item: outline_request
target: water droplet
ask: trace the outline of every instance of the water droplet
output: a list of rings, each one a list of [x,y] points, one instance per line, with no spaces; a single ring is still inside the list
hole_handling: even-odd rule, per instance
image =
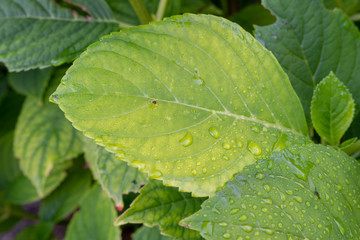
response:
[[[291,190],[287,190],[285,191],[288,195],[292,195],[293,193],[293,191]]]
[[[273,235],[274,234],[274,230],[270,229],[266,229],[264,228],[260,230],[262,230],[262,231],[269,235]]]
[[[264,213],[268,211],[268,209],[264,207],[263,209],[262,207],[262,212],[264,212]]]
[[[224,222],[220,222],[219,225],[223,227],[229,226],[228,225],[228,223]]]
[[[179,142],[182,146],[186,147],[190,146],[193,142],[193,135],[192,137],[191,133],[187,132],[183,138],[179,140]]]
[[[243,147],[243,143],[239,140],[236,140],[236,143],[237,147],[242,148]]]
[[[222,145],[224,149],[228,150],[232,149],[231,148],[230,144],[226,143],[222,143],[224,144]]]
[[[162,177],[162,172],[158,170],[155,170],[151,172],[150,171],[149,176],[152,178],[158,178]]]
[[[225,154],[223,157],[224,160],[229,161],[229,156],[228,158]]]
[[[220,210],[215,207],[212,209],[212,213],[213,212],[219,215],[221,214]]]
[[[302,197],[299,196],[295,196],[293,197],[297,202],[302,203],[303,200]]]
[[[205,84],[204,80],[201,77],[199,71],[197,68],[194,69],[193,82],[198,85],[204,86]]]
[[[248,217],[245,215],[241,215],[239,218],[240,221],[243,221],[247,220]]]
[[[248,145],[248,149],[253,155],[258,156],[261,154],[261,150],[260,146],[256,143],[251,141],[249,141]]]
[[[263,187],[266,192],[270,192],[271,189],[269,184],[264,184]]]
[[[268,162],[268,168],[270,171],[273,167],[273,162],[274,161],[270,160]]]
[[[253,229],[253,227],[249,225],[240,225],[240,226],[244,231],[248,233],[252,231]]]
[[[255,177],[260,180],[264,179],[265,175],[262,173],[256,173]]]
[[[235,214],[239,212],[241,210],[238,208],[233,208],[235,209],[231,209],[230,214],[234,215]]]
[[[279,192],[281,200],[284,202],[286,201],[286,196],[281,192]]]
[[[220,134],[218,130],[219,129],[217,129],[214,127],[210,127],[208,130],[211,136],[215,138],[215,139],[219,138]]]
[[[259,133],[259,128],[257,126],[253,126],[252,125],[251,130],[257,133],[258,131]]]
[[[268,204],[272,204],[273,203],[272,199],[268,198],[263,198],[262,201],[263,203]]]
[[[204,222],[203,223],[201,229],[201,233],[208,236],[213,236],[213,224],[211,222],[207,221],[206,221]]]
[[[232,236],[228,233],[224,233],[223,236],[225,239],[228,239]]]
[[[197,174],[197,172],[194,168],[194,170],[192,170],[192,174],[195,175]]]
[[[204,174],[207,173],[207,169],[204,167],[202,170],[202,171]]]

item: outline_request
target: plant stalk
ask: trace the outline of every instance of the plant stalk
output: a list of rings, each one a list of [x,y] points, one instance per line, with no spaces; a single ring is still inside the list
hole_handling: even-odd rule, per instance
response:
[[[165,11],[167,4],[168,1],[166,0],[160,0],[156,15],[156,20],[159,21],[163,19]]]
[[[151,21],[153,20],[144,3],[143,0],[129,0],[129,1],[138,17],[142,25],[143,24],[147,24]]]

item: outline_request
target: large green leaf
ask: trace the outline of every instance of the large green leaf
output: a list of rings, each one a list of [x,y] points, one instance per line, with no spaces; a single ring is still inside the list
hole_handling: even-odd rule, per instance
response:
[[[12,131],[2,136],[0,136],[0,189],[2,190],[6,188],[6,186],[14,180],[21,174],[18,161],[14,156],[13,149],[13,144],[14,132]]]
[[[80,204],[83,198],[90,188],[91,180],[91,173],[87,170],[81,170],[77,169],[77,171],[73,172],[58,188],[42,201],[39,214],[41,220],[46,221],[50,221],[55,222],[59,221],[68,215],[76,209]]]
[[[11,87],[21,94],[32,97],[36,98],[42,104],[44,96],[43,95],[47,86],[48,82],[50,79],[53,68],[47,68],[40,70],[39,69],[15,73],[15,72],[8,74],[8,81]]]
[[[284,0],[263,0],[263,4],[277,17],[276,23],[265,27],[255,27],[256,32],[255,35],[268,49],[272,51],[288,75],[292,84],[302,103],[308,119],[310,120],[310,104],[313,91],[317,83],[319,82],[332,71],[350,90],[353,95],[356,104],[360,104],[360,80],[360,65],[356,63],[360,62],[360,35],[358,30],[354,24],[349,20],[347,16],[338,9],[332,11],[326,10],[320,0],[296,0],[292,1]]]
[[[206,199],[202,198],[194,198],[188,193],[180,193],[177,188],[163,186],[160,181],[153,180],[140,190],[140,195],[135,199],[130,208],[126,211],[116,220],[116,224],[120,225],[128,223],[143,223],[148,226],[159,225],[161,232],[175,239],[185,239],[189,240],[194,239],[201,239],[200,234],[195,231],[187,229],[178,225],[179,221],[200,209],[200,204]]]
[[[135,240],[171,240],[171,238],[167,236],[162,235],[157,227],[150,228],[145,226],[143,226],[137,230],[136,231],[132,236],[132,239]]]
[[[93,239],[120,240],[120,233],[119,228],[113,226],[113,223],[116,217],[116,211],[114,206],[110,199],[106,195],[97,184],[88,193],[83,200],[80,211],[76,213],[70,223],[66,233],[65,240],[86,240]]]
[[[170,18],[163,21],[122,31],[103,38],[100,42],[92,45],[74,64],[68,71],[57,90],[50,99],[57,103],[74,126],[118,156],[152,177],[162,179],[166,185],[177,186],[183,191],[192,191],[195,196],[207,196],[212,194],[242,168],[269,154],[281,135],[302,136],[307,134],[307,127],[301,105],[286,76],[272,54],[251,36],[237,25],[219,17],[187,14]]]
[[[46,178],[52,170],[57,164],[74,157],[82,152],[82,147],[81,140],[77,132],[65,118],[56,105],[47,102],[43,106],[39,106],[37,100],[28,97],[24,104],[16,126],[14,145],[15,154],[20,160],[20,167],[24,173],[31,181],[36,188],[41,197],[44,193],[44,189]]]
[[[274,153],[272,157],[265,160],[261,160],[256,164],[246,167],[244,171],[236,175],[233,180],[229,181],[224,188],[218,191],[216,196],[204,202],[200,211],[182,222],[199,231],[207,239],[328,239],[360,239],[360,181],[359,177],[360,165],[354,159],[349,157],[344,153],[321,145],[309,144],[304,146],[297,146],[279,153]]]
[[[85,152],[86,156],[90,159],[89,163],[95,177],[99,182],[104,190],[108,193],[115,202],[116,206],[123,207],[123,202],[122,195],[131,192],[137,192],[141,185],[145,184],[147,180],[146,176],[137,169],[133,167],[128,166],[126,162],[119,160],[114,154],[107,151],[102,147],[96,145],[91,139],[87,139],[85,145],[92,145],[85,147]]]
[[[78,16],[67,9],[57,6],[53,1],[45,0],[2,0],[0,3],[0,61],[3,61],[11,71],[16,71],[62,64],[62,63],[71,61],[81,53],[88,45],[97,40],[103,35],[108,33],[117,29],[118,24],[112,17],[111,11],[104,0],[94,0],[90,1],[80,0],[72,1],[83,6],[89,13],[90,17],[86,18]]]
[[[318,84],[315,89],[311,104],[311,117],[314,128],[319,134],[323,138],[332,145],[339,144],[340,140],[350,125],[352,121],[355,109],[355,105],[351,94],[344,84],[331,72],[331,73]]]

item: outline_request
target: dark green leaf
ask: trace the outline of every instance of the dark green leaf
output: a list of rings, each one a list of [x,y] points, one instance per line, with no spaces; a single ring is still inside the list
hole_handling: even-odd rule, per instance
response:
[[[42,201],[39,215],[42,221],[48,221],[57,222],[68,215],[72,212],[79,206],[82,199],[87,192],[90,188],[91,180],[91,175],[89,171],[80,169],[70,175],[65,180],[58,188]]]
[[[9,92],[5,97],[0,103],[0,136],[4,136],[7,133],[14,130],[17,120],[19,114],[21,110],[21,109],[24,99],[23,97],[13,92]]]
[[[90,164],[90,168],[91,168],[95,177],[99,182],[104,190],[109,194],[114,201],[117,206],[123,207],[123,202],[122,195],[131,192],[137,192],[142,184],[143,186],[147,181],[147,177],[137,169],[133,167],[131,167],[125,162],[117,158],[114,154],[107,151],[102,147],[96,145],[91,139],[87,139],[85,144],[90,146],[85,146],[85,153]]]
[[[0,136],[0,189],[5,189],[9,183],[13,181],[21,174],[18,161],[14,156],[13,149],[13,144],[14,132],[12,131],[2,136]]]
[[[264,27],[255,27],[256,31],[255,35],[268,49],[272,51],[288,75],[293,86],[301,100],[308,120],[310,120],[310,104],[313,91],[317,83],[318,83],[332,71],[348,88],[352,94],[356,104],[360,104],[360,66],[358,63],[360,62],[360,35],[358,29],[348,18],[344,13],[337,9],[333,11],[326,10],[320,0],[296,0],[292,1],[286,0],[263,0],[263,4],[277,17],[277,21],[272,25]]]
[[[136,231],[132,236],[132,239],[135,240],[171,240],[171,238],[167,236],[161,235],[160,231],[158,227],[154,227],[150,228],[150,227],[143,226],[137,230]]]
[[[331,73],[318,84],[315,89],[311,104],[311,117],[313,126],[319,135],[332,145],[339,144],[341,138],[349,127],[352,121],[355,109],[354,101],[351,94],[344,84],[331,72]]]
[[[65,62],[71,61],[81,53],[88,45],[97,40],[102,36],[111,32],[118,28],[118,23],[112,17],[111,11],[104,0],[94,0],[90,1],[80,0],[72,1],[79,4],[87,10],[90,16],[88,18],[80,17],[73,13],[69,10],[58,6],[52,1],[46,0],[2,0],[0,3],[0,23],[1,27],[0,32],[0,61],[3,61],[11,71],[15,71],[26,70],[36,68],[43,68],[52,65],[59,65]]]
[[[153,226],[158,225],[162,233],[170,236],[175,239],[201,239],[201,238],[198,232],[184,228],[178,225],[179,221],[200,209],[200,205],[206,198],[197,198],[191,197],[191,194],[179,192],[177,188],[163,186],[160,181],[153,180],[140,190],[140,195],[134,201],[129,209],[125,212],[116,220],[116,224],[120,225],[128,223],[143,223],[148,226]]]
[[[359,239],[360,233],[360,180],[359,176],[360,166],[358,162],[341,151],[320,145],[309,144],[301,146],[295,146],[280,153],[274,153],[272,157],[247,167],[232,180],[227,183],[225,187],[217,192],[216,196],[204,202],[200,211],[182,222],[199,231],[207,239],[326,239]]]
[[[17,91],[17,92],[26,96],[34,97],[41,103],[43,102],[44,92],[46,88],[52,72],[53,68],[45,68],[47,69],[37,70],[39,69],[27,71],[15,73],[15,72],[8,74],[8,80],[11,87]]]
[[[118,240],[120,236],[119,228],[114,227],[113,223],[116,217],[116,211],[114,206],[110,199],[106,195],[97,184],[88,193],[83,200],[81,206],[80,211],[76,213],[70,223],[66,233],[65,240],[86,240],[93,239],[100,240],[104,239],[109,240]]]
[[[15,240],[47,240],[49,237],[52,231],[53,227],[53,223],[47,222],[41,222],[34,226],[30,226],[25,228],[16,236]]]

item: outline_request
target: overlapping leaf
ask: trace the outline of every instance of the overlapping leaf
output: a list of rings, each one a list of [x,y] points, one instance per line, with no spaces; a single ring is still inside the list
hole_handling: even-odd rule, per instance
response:
[[[193,240],[201,239],[200,235],[198,232],[184,228],[178,225],[179,221],[200,209],[200,204],[206,199],[202,198],[194,198],[188,193],[180,193],[177,188],[163,186],[160,181],[152,180],[144,187],[140,191],[139,197],[135,199],[130,208],[117,219],[116,224],[122,225],[128,223],[143,223],[148,226],[159,225],[161,232],[175,239],[182,239]]]
[[[272,157],[266,160],[261,160],[256,164],[246,167],[244,171],[236,175],[234,179],[227,183],[225,187],[217,192],[216,196],[204,202],[202,210],[182,222],[188,225],[193,229],[200,231],[203,237],[207,239],[324,239],[359,239],[360,233],[360,181],[359,177],[360,165],[355,159],[349,157],[344,153],[321,145],[309,144],[304,146],[297,146],[279,153],[274,153]]]
[[[191,14],[169,18],[163,21],[123,31],[104,38],[98,43],[91,46],[74,64],[69,70],[51,99],[60,106],[74,126],[118,156],[152,177],[162,179],[166,185],[177,186],[184,191],[190,191],[197,196],[213,195],[216,189],[220,187],[242,168],[269,154],[277,141],[284,135],[289,135],[289,141],[296,141],[295,136],[303,136],[307,134],[307,127],[301,105],[290,84],[287,77],[271,53],[264,49],[262,45],[237,25],[218,17]]]
[[[307,116],[310,120],[310,104],[313,91],[317,83],[318,83],[332,71],[350,90],[354,98],[356,104],[360,104],[360,63],[360,56],[358,53],[360,50],[360,35],[358,29],[348,18],[343,12],[338,9],[332,11],[326,10],[321,0],[296,0],[292,1],[284,0],[263,0],[263,4],[277,17],[277,21],[272,25],[264,27],[256,27],[255,37],[262,42],[268,49],[272,51],[288,75],[295,90],[300,98]]]
[[[140,186],[146,183],[147,179],[145,175],[137,170],[136,168],[128,166],[126,162],[119,160],[114,154],[107,151],[102,147],[98,146],[90,139],[86,139],[85,148],[85,153],[90,165],[90,167],[95,177],[99,182],[104,190],[113,198],[116,205],[122,208],[123,202],[122,195],[131,192],[136,192],[139,190]]]
[[[47,176],[51,173],[52,169],[58,164],[64,161],[72,158],[78,155],[82,150],[81,140],[77,132],[65,118],[56,105],[47,102],[43,106],[39,106],[37,100],[28,98],[24,104],[16,126],[14,145],[15,154],[20,160],[20,167],[25,175],[28,177],[36,188],[41,197],[44,193],[44,188]]]
[[[97,184],[88,193],[83,200],[83,202],[81,205],[81,210],[75,214],[70,223],[68,229],[66,233],[65,240],[82,240],[95,239],[118,240],[120,237],[120,233],[119,228],[112,225],[116,217],[116,211],[114,206],[110,199],[106,195]]]
[[[156,227],[151,228],[144,226],[143,226],[137,230],[136,231],[132,236],[133,240],[171,240],[171,238],[167,236],[161,235],[160,230]]]
[[[97,40],[103,35],[115,30],[118,25],[116,21],[112,19],[111,12],[104,0],[95,0],[89,1],[79,0],[73,1],[88,10],[90,17],[88,18],[80,17],[74,14],[69,10],[58,6],[52,1],[46,0],[2,0],[0,3],[0,61],[4,62],[11,71],[16,71],[62,64],[62,63],[71,61],[81,53],[88,45]]]
[[[355,104],[349,91],[343,83],[331,72],[327,77],[322,80],[316,87],[311,104],[311,117],[314,128],[319,134],[323,138],[332,145],[339,144],[341,138],[351,124],[355,110]]]

